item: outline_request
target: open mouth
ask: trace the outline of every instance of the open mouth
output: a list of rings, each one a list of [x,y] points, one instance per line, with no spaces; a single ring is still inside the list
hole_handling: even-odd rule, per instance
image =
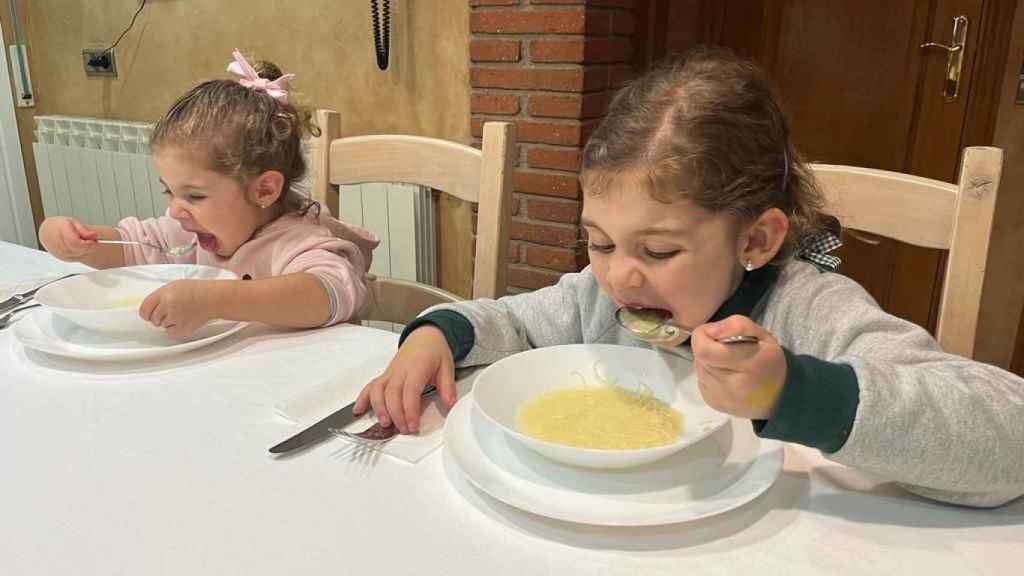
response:
[[[215,235],[196,232],[197,240],[200,246],[205,250],[209,252],[215,252],[219,246],[219,243]]]
[[[655,307],[624,306],[616,311],[615,316],[617,322],[633,334],[645,338],[654,337],[661,334],[670,322],[673,315],[669,310]]]
[[[659,319],[663,321],[672,319],[674,315],[670,310],[658,307],[650,307],[635,303],[625,303],[621,305],[639,315]]]

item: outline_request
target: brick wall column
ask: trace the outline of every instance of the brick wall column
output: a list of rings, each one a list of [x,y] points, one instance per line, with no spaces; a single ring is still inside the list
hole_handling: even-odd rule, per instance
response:
[[[514,182],[514,195],[509,270],[510,292],[529,290],[553,284],[562,273],[579,270],[586,264],[585,255],[577,250],[581,193],[578,179],[580,151],[588,136],[603,116],[614,88],[634,75],[632,61],[635,20],[633,0],[470,0],[470,66],[472,133],[478,146],[484,120],[512,121],[518,128],[519,153]]]

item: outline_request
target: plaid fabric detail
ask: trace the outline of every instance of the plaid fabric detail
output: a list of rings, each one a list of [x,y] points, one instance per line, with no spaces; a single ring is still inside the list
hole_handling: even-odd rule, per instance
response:
[[[806,238],[801,243],[796,255],[799,258],[832,271],[838,271],[841,261],[839,257],[827,254],[843,245],[841,241],[835,234],[826,231],[820,234]]]

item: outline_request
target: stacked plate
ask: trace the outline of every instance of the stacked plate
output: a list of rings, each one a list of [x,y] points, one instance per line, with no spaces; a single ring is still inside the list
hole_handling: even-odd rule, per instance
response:
[[[170,338],[163,329],[154,326],[139,316],[139,307],[146,296],[163,285],[176,280],[189,279],[208,280],[237,278],[232,272],[214,267],[193,265],[146,265],[101,270],[62,279],[45,286],[36,293],[35,300],[42,305],[14,324],[13,332],[16,339],[28,348],[55,355],[88,360],[131,360],[171,355],[202,347],[227,337],[243,327],[242,323],[227,321],[212,321],[185,340]]]
[[[690,362],[677,356],[642,348],[601,345],[573,345],[543,348],[511,356],[485,369],[476,381],[472,394],[459,402],[449,415],[445,429],[444,455],[448,466],[479,490],[507,504],[535,514],[566,521],[607,526],[639,526],[678,523],[722,513],[751,501],[772,486],[782,469],[782,444],[757,438],[747,420],[727,418],[702,404]],[[506,417],[540,391],[579,385],[579,375],[597,371],[615,376],[615,385],[648,391],[683,413],[684,429],[679,441],[653,459],[644,450],[606,451],[559,446],[522,435]]]

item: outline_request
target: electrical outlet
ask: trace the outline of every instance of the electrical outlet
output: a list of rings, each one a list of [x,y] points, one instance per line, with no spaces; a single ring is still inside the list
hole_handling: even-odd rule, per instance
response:
[[[115,56],[114,51],[103,48],[82,49],[83,64],[85,72],[87,76],[95,76],[116,77],[117,75]]]

